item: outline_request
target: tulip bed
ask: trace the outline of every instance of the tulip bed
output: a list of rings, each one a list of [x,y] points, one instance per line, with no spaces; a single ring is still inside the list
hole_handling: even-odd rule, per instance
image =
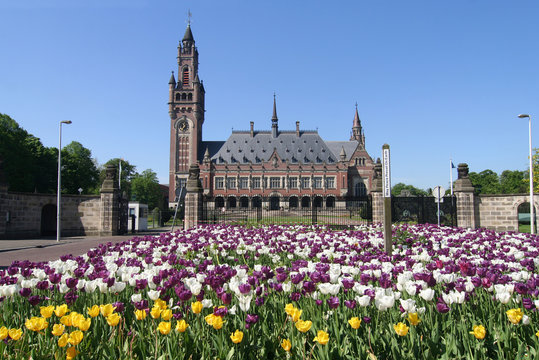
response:
[[[539,358],[539,317],[536,310],[539,306],[539,240],[533,235],[419,225],[401,225],[393,229],[394,249],[392,257],[384,254],[382,228],[375,226],[359,227],[353,230],[332,231],[323,227],[289,226],[271,226],[256,228],[225,226],[209,226],[152,237],[137,237],[119,244],[103,244],[82,256],[65,255],[58,261],[42,263],[16,261],[0,275],[0,355],[6,359],[272,359],[506,359]]]

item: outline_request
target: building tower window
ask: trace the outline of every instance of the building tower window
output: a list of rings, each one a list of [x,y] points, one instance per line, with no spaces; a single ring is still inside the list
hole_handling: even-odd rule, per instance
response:
[[[183,70],[182,77],[182,85],[184,86],[188,86],[189,84],[189,70],[188,68],[184,68]]]

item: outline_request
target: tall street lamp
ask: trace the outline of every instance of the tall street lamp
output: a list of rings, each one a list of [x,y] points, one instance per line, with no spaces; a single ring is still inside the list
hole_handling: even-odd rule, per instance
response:
[[[530,219],[531,231],[530,229],[531,234],[535,234],[534,223],[535,217],[534,215],[535,211],[534,206],[534,202],[533,179],[533,168],[532,147],[531,124],[531,116],[527,114],[519,114],[518,117],[521,118],[529,118],[529,168],[530,196]]]
[[[59,137],[58,160],[58,177],[57,186],[58,184],[57,191],[57,242],[59,242],[61,237],[61,153],[62,145],[61,147],[62,129],[62,124],[70,124],[73,122],[69,120],[65,120],[60,122],[59,127]]]

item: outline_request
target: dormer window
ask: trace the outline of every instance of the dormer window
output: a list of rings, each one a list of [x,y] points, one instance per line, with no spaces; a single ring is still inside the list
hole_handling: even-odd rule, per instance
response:
[[[184,86],[184,87],[189,85],[189,70],[188,68],[184,68],[182,74],[182,86]]]

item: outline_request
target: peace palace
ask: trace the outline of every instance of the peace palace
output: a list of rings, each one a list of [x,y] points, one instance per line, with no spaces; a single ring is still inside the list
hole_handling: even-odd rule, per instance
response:
[[[365,138],[356,106],[350,139],[346,141],[324,141],[316,131],[301,129],[299,121],[295,122],[295,130],[279,130],[276,102],[274,97],[270,129],[265,131],[255,130],[254,122],[250,121],[250,130],[233,131],[226,141],[203,141],[202,130],[205,118],[205,90],[198,74],[198,52],[189,24],[178,47],[178,81],[172,73],[169,83],[170,144],[170,161],[169,198],[172,202],[176,196],[176,191],[186,184],[190,165],[198,163],[200,167],[200,179],[206,196],[214,199],[216,207],[239,208],[261,207],[263,199],[270,199],[270,209],[304,207],[334,207],[341,199],[367,195],[372,187],[374,162],[365,149]]]

